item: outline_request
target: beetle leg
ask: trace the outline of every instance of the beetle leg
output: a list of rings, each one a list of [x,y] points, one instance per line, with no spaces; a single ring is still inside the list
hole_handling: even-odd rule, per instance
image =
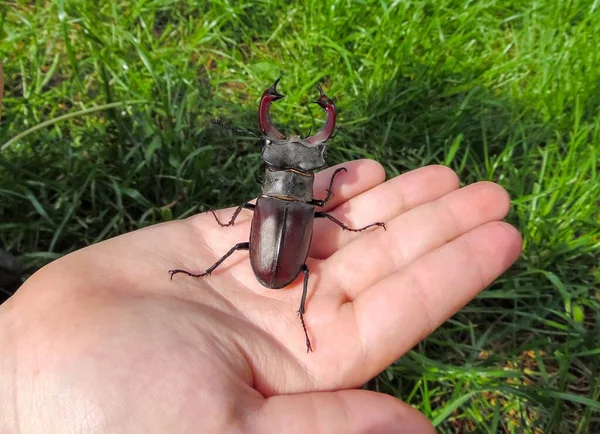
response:
[[[334,180],[337,174],[343,171],[347,173],[347,169],[342,167],[343,168],[338,168],[333,174],[331,179],[330,182],[325,199],[321,200],[313,200],[308,203],[321,207],[323,207],[329,202],[333,195],[332,188]]]
[[[225,224],[220,221],[217,216],[214,210],[210,208],[209,212],[211,212],[215,218],[217,222],[221,227],[225,227],[232,226],[243,208],[251,210],[255,210],[255,204],[246,203],[239,206],[238,207],[232,216],[229,222]]]
[[[387,226],[382,222],[377,222],[373,223],[361,228],[356,229],[348,227],[343,223],[331,215],[324,212],[315,212],[315,218],[326,218],[330,220],[342,228],[342,229],[347,230],[354,232],[358,232],[363,231],[369,228],[374,226],[378,226],[383,227],[385,231]]]
[[[301,270],[304,274],[303,291],[300,306],[298,312],[305,335],[306,339],[307,354],[309,351],[313,351],[308,335],[303,316],[305,312],[305,304],[307,295],[309,275],[309,270],[307,265],[303,263]]]
[[[237,250],[249,250],[249,242],[242,242],[244,243],[239,243],[234,246],[213,265],[207,269],[204,273],[194,274],[182,269],[169,270],[171,280],[175,274],[181,273],[189,276],[197,278],[202,277],[209,275],[222,263]]]

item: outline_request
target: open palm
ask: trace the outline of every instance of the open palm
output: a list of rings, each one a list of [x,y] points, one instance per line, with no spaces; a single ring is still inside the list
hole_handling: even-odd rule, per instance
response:
[[[375,228],[353,234],[324,219],[316,220],[312,247],[307,263],[311,271],[305,319],[314,352],[306,353],[304,333],[297,315],[302,289],[302,275],[282,291],[266,289],[253,276],[246,250],[235,253],[209,276],[198,279],[178,274],[170,281],[168,269],[181,268],[201,273],[238,242],[248,241],[252,212],[243,210],[233,227],[220,228],[209,213],[136,231],[75,252],[49,265],[30,278],[10,301],[0,308],[0,389],[11,391],[14,405],[0,408],[0,425],[32,432],[72,432],[145,432],[193,433],[200,432],[344,432],[430,432],[431,427],[418,412],[388,396],[354,389],[367,381],[425,337],[510,266],[520,254],[521,239],[516,229],[501,221],[510,209],[506,191],[492,183],[479,183],[459,189],[457,176],[447,168],[436,166],[425,167],[384,182],[384,170],[375,161],[361,160],[343,165],[349,170],[336,178],[334,197],[325,210],[353,228],[384,220],[388,229]],[[323,197],[334,167],[316,175],[315,198]],[[217,211],[220,220],[229,220],[232,209]]]

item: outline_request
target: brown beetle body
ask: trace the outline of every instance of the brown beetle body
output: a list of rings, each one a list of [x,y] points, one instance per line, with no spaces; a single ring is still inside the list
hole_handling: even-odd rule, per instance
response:
[[[250,233],[250,260],[253,271],[257,278],[265,287],[273,289],[280,289],[289,285],[300,273],[308,255],[312,238],[314,215],[314,206],[306,203],[269,197],[260,197],[256,203]]]

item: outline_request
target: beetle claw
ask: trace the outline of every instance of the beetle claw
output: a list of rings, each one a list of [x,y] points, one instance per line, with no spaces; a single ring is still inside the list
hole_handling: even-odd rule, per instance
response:
[[[333,136],[336,130],[335,126],[336,122],[335,104],[325,93],[319,83],[316,84],[320,94],[318,99],[311,102],[316,104],[326,111],[327,115],[325,124],[322,129],[313,136],[308,137],[305,139],[309,144],[314,145],[325,142]]]
[[[234,224],[234,219],[228,223],[222,223],[219,219],[214,209],[210,209],[206,212],[211,212],[219,226],[224,227],[233,226]]]
[[[278,77],[270,88],[274,94],[282,98],[285,96],[281,94],[277,91],[277,86],[283,76],[281,75],[282,76]]]
[[[260,130],[265,136],[272,140],[281,140],[285,138],[283,134],[277,130],[270,120],[270,107],[271,103],[285,97],[277,91],[277,85],[282,77],[280,76],[272,85],[263,92],[259,105],[258,116]]]
[[[180,273],[185,274],[191,277],[197,278],[206,276],[211,274],[209,273],[194,274],[182,269],[175,269],[173,270],[169,270],[170,275],[170,279],[172,282],[174,274],[178,274]]]

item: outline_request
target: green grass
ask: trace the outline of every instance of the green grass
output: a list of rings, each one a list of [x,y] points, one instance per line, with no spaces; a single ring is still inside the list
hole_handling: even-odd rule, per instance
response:
[[[0,130],[0,245],[18,255],[28,272],[72,250],[143,226],[196,213],[213,206],[231,206],[257,194],[262,167],[256,142],[210,126],[209,119],[218,116],[234,124],[255,130],[255,104],[262,90],[283,72],[280,90],[288,97],[276,107],[276,120],[289,132],[305,132],[321,123],[322,114],[309,104],[319,80],[338,103],[343,131],[330,147],[329,164],[366,157],[380,160],[390,176],[427,164],[444,163],[457,171],[465,184],[490,179],[507,188],[514,201],[509,220],[524,234],[524,252],[518,263],[480,296],[368,386],[408,401],[434,421],[442,433],[464,432],[565,433],[600,432],[600,267],[600,173],[600,2],[596,0],[511,0],[331,1],[193,2],[159,0],[119,1],[66,0],[55,2],[0,2],[1,53],[5,74],[4,112]]]

